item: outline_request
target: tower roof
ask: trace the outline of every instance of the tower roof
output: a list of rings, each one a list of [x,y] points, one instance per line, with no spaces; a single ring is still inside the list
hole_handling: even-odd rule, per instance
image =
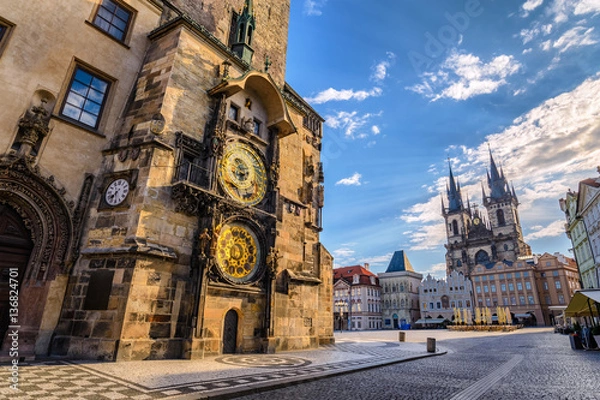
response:
[[[505,178],[502,170],[499,171],[493,158],[492,153],[490,148],[489,150],[490,162],[490,171],[487,176],[488,180],[488,185],[490,189],[490,197],[494,199],[499,199],[510,193],[507,182]]]
[[[396,272],[403,272],[408,271],[415,272],[411,264],[403,250],[400,250],[395,252],[385,273]]]
[[[449,205],[448,206],[448,212],[457,211],[461,211],[464,207],[463,208],[462,198],[460,190],[460,185],[456,183],[451,167],[450,162],[448,159],[449,169],[449,188],[447,185],[447,193]]]

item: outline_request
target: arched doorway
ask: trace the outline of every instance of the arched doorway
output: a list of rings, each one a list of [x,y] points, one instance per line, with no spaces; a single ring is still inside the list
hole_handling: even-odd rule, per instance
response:
[[[393,327],[394,329],[398,329],[399,327],[399,323],[398,316],[397,314],[393,314]]]
[[[10,324],[9,313],[10,309],[9,298],[15,294],[11,292],[11,288],[17,290],[21,287],[21,283],[33,248],[33,243],[31,239],[31,234],[25,225],[22,219],[14,209],[8,205],[0,204],[0,347],[2,344],[7,330]]]
[[[238,316],[236,310],[230,310],[225,314],[223,333],[223,353],[228,354],[235,353],[237,345]]]

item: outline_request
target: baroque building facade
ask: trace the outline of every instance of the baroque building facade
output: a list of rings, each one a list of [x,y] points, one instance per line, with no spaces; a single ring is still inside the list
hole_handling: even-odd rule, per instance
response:
[[[560,209],[565,213],[566,222],[565,227],[566,234],[572,243],[575,258],[581,278],[581,284],[584,289],[600,288],[600,178],[588,178],[579,182],[577,192],[568,191],[566,197],[559,200]]]
[[[382,299],[382,307],[383,329],[398,329],[406,326],[412,324],[419,319],[419,285],[422,278],[422,274],[416,272],[407,257],[403,250],[395,251],[385,272],[378,275],[383,290]]]
[[[0,147],[0,253],[3,291],[7,291],[7,272],[18,271],[21,353],[26,358],[51,355],[109,360],[203,357],[214,353],[265,352],[313,347],[332,341],[332,257],[320,242],[324,180],[320,156],[323,120],[285,81],[289,1],[266,0],[196,1],[182,0],[98,0],[90,2],[71,1],[61,13],[51,12],[43,1],[0,5],[0,77],[6,89],[2,100]],[[0,333],[5,334],[11,309],[3,296],[0,305]]]
[[[334,313],[335,329],[344,330],[359,330],[382,329],[381,307],[381,288],[379,278],[374,273],[369,270],[369,264],[364,263],[364,267],[360,265],[348,266],[334,269]]]

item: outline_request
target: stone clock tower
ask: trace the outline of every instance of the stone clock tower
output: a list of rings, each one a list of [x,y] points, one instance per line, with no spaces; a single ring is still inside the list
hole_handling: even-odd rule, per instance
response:
[[[442,213],[446,222],[447,243],[446,262],[448,274],[455,270],[461,272],[466,276],[471,276],[476,265],[490,267],[499,262],[515,262],[518,257],[531,255],[531,248],[524,242],[517,209],[519,204],[514,188],[509,186],[502,170],[498,169],[490,151],[490,170],[487,175],[488,192],[482,187],[483,204],[485,208],[485,213],[469,204],[464,207],[460,187],[456,182],[451,169],[449,177],[449,185],[447,191],[448,207],[442,202]]]
[[[332,341],[332,258],[319,241],[325,182],[320,157],[323,119],[284,81],[289,1],[272,0],[200,1],[164,2],[159,26],[148,33],[149,47],[115,135],[102,152],[103,162],[89,210],[80,253],[67,289],[63,310],[51,347],[52,354],[101,359],[200,358],[210,354],[275,351],[308,348]]]

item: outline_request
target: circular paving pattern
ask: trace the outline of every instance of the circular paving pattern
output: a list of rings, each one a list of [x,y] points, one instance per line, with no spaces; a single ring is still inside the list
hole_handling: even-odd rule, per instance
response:
[[[221,363],[245,367],[268,368],[281,368],[302,367],[311,364],[311,361],[304,359],[294,357],[271,355],[258,355],[234,355],[217,358],[216,361]]]

